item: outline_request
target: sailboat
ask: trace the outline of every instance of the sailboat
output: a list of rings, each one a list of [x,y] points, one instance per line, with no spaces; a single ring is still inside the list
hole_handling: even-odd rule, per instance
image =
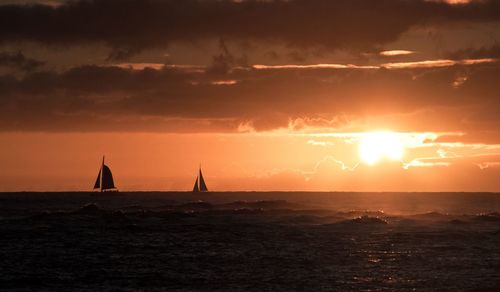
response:
[[[192,192],[196,192],[194,193],[201,192],[208,192],[208,190],[202,174],[201,165],[199,169],[199,174],[197,178],[196,179]]]
[[[104,164],[104,155],[103,157],[101,167],[98,174],[94,187],[94,190],[99,188],[100,192],[112,191],[117,191],[119,190],[115,187],[113,179],[111,170],[108,166]]]

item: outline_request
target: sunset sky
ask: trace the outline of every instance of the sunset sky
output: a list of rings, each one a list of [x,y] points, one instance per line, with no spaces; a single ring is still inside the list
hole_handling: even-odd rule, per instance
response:
[[[200,162],[210,190],[412,191],[500,191],[500,0],[287,0],[115,0],[80,1],[76,0],[0,0],[0,191],[45,190],[91,190],[104,154],[120,190],[191,190]]]

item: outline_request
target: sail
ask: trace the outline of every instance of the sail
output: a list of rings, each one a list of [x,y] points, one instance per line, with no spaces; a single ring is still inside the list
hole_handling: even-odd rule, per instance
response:
[[[192,193],[193,192],[199,192],[198,183],[198,177],[197,176],[193,189]]]
[[[94,189],[96,189],[100,188],[100,184],[101,170],[100,170],[97,177],[94,187]]]
[[[111,171],[108,166],[104,165],[103,164],[102,177],[102,190],[110,189],[114,189],[115,188],[113,179]]]
[[[203,177],[202,172],[200,167],[199,173],[200,183],[200,190],[201,192],[205,192],[209,190],[208,189],[204,180]]]

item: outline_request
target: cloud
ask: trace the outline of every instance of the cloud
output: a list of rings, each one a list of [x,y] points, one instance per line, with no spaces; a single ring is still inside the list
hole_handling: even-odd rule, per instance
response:
[[[383,51],[379,52],[379,55],[386,57],[398,56],[402,56],[414,54],[416,52],[409,50],[385,50],[387,51]]]
[[[51,6],[56,7],[62,5],[66,2],[73,1],[71,0],[4,0],[0,2],[0,5],[34,5],[34,4]]]
[[[263,70],[267,70],[308,69],[377,69],[381,68],[392,69],[407,69],[430,68],[448,67],[458,65],[472,65],[488,63],[494,63],[498,61],[497,59],[489,58],[482,59],[474,59],[452,60],[444,59],[407,62],[401,62],[385,63],[377,65],[365,65],[343,64],[295,64],[273,65],[264,65],[260,64],[252,65],[252,69]]]
[[[120,68],[136,70],[143,70],[147,68],[151,69],[155,69],[159,70],[165,67],[165,64],[155,63],[121,63],[117,64],[111,65]]]
[[[479,1],[477,0],[428,0],[426,1],[433,2],[442,2],[447,3],[453,5],[459,5],[468,4],[473,1]]]
[[[212,81],[211,84],[214,85],[232,85],[237,84],[238,81],[236,80],[218,80],[216,81]]]
[[[498,191],[497,179],[500,172],[498,161],[479,164],[469,161],[464,162],[416,161],[410,165],[406,165],[399,162],[384,162],[371,166],[360,164],[353,168],[348,168],[340,161],[328,155],[313,166],[310,170],[296,169],[279,169],[260,177],[252,178],[254,187],[260,189],[262,181],[264,185],[263,189],[274,189],[273,182],[277,185],[288,186],[293,190],[344,191],[436,191],[444,192],[449,191]]]
[[[269,70],[292,69],[375,69],[379,68],[378,66],[364,65],[342,64],[320,64],[300,65],[296,64],[274,65],[267,65],[257,64],[252,66],[253,69],[262,70]]]
[[[19,52],[15,53],[9,52],[0,52],[0,66],[4,66],[13,67],[25,71],[31,71],[36,69],[42,66],[45,63],[31,58],[26,57],[23,53],[19,51]]]
[[[263,70],[248,68],[234,68],[228,72],[216,74],[206,68],[185,66],[166,65],[157,70],[145,66],[83,66],[60,72],[43,71],[29,73],[21,78],[5,75],[0,77],[0,130],[5,131],[25,130],[30,131],[164,131],[169,132],[186,131],[236,131],[242,125],[257,131],[287,128],[297,131],[308,128],[321,128],[338,129],[352,126],[354,122],[373,117],[395,117],[396,121],[368,122],[373,127],[403,125],[431,131],[483,131],[499,129],[497,86],[500,68],[496,63],[484,63],[472,65],[458,63],[454,66],[431,68],[419,68],[417,76],[411,67],[391,71],[384,68],[367,70],[354,68],[324,69],[319,68],[278,70]],[[467,81],[458,87],[452,85],[465,66],[471,66]],[[415,114],[420,111],[424,111],[419,118]]]
[[[500,46],[494,45],[495,46],[490,46],[475,48],[468,48],[448,53],[448,57],[455,60],[460,59],[477,59],[496,58],[496,59],[500,58]]]
[[[441,2],[393,0],[383,1],[359,0],[313,0],[267,1],[247,0],[243,1],[189,0],[180,1],[170,0],[93,0],[85,1],[68,1],[61,5],[0,5],[0,39],[4,42],[25,40],[53,44],[107,43],[112,49],[109,60],[121,61],[146,48],[164,47],[174,42],[190,42],[207,39],[248,40],[281,42],[294,47],[305,47],[320,46],[332,49],[370,49],[398,39],[401,34],[416,26],[427,26],[469,22],[488,22],[500,20],[500,3],[496,1],[477,1],[461,5],[451,5]]]
[[[307,141],[307,144],[315,146],[321,146],[323,147],[332,146],[335,144],[329,141],[319,141],[312,139],[311,139]]]
[[[445,59],[439,60],[428,60],[422,61],[408,62],[386,63],[380,66],[389,69],[417,68],[426,68],[447,67],[457,65],[471,65],[487,63],[492,63],[497,62],[497,59],[487,58],[483,59],[476,59],[454,60],[449,60]]]
[[[212,57],[212,61],[211,65],[206,68],[207,73],[214,75],[224,75],[231,72],[235,68],[245,68],[249,67],[247,57],[244,55],[238,58],[233,55],[230,51],[226,45],[224,40],[220,39],[219,42],[219,49],[220,53]],[[213,83],[211,84],[220,85],[224,83]],[[232,79],[232,84],[236,83]]]

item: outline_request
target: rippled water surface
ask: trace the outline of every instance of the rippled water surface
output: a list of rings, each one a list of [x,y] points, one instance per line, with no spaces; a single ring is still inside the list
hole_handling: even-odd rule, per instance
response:
[[[499,290],[500,283],[500,194],[442,193],[212,193],[197,195],[186,193],[123,193],[111,195],[84,193],[0,193],[0,290],[29,291],[35,290],[130,291],[198,291],[202,290],[257,291],[405,290]]]

